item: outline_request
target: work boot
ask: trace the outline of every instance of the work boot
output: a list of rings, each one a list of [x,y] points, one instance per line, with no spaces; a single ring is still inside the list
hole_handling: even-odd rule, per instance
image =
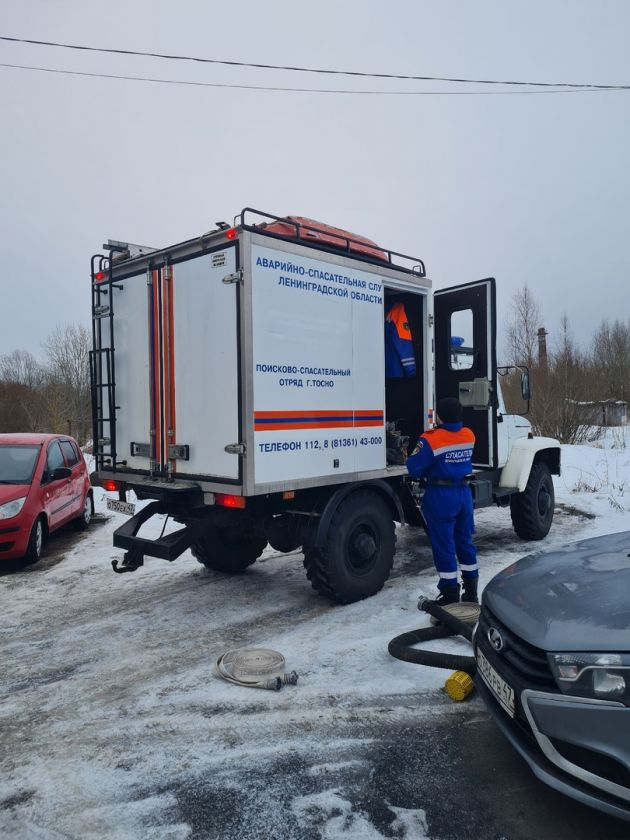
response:
[[[462,602],[479,603],[478,598],[478,578],[463,578],[463,585]]]
[[[445,587],[440,590],[440,595],[432,602],[441,607],[451,604],[460,602],[460,585],[458,585]]]

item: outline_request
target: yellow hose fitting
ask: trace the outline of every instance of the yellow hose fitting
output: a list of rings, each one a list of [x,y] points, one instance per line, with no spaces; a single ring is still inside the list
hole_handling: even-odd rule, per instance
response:
[[[462,701],[472,692],[474,685],[472,678],[466,673],[462,671],[456,671],[450,675],[447,679],[444,687],[446,692],[451,699],[455,701]]]

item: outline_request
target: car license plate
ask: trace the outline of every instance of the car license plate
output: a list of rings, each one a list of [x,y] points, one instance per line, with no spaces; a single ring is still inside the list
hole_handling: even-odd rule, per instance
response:
[[[123,502],[115,499],[107,498],[107,509],[128,515],[133,516],[135,512],[135,504],[131,503]]]
[[[479,672],[487,686],[495,696],[505,711],[513,718],[515,714],[515,695],[514,690],[510,687],[506,681],[502,679],[484,655],[481,650],[477,649],[477,665]]]

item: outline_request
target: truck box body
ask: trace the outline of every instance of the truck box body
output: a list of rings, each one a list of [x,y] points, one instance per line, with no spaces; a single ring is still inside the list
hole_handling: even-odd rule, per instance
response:
[[[96,382],[96,440],[100,442],[99,471],[142,477],[159,475],[197,481],[205,492],[225,492],[248,496],[380,477],[404,472],[404,467],[386,464],[386,429],[387,405],[383,338],[385,311],[390,298],[405,299],[415,321],[416,355],[429,359],[431,351],[429,280],[418,272],[373,259],[314,247],[276,233],[241,227],[224,230],[162,250],[112,263],[110,271],[97,274],[93,378]],[[408,419],[418,434],[424,426],[433,397],[428,364],[418,367]]]

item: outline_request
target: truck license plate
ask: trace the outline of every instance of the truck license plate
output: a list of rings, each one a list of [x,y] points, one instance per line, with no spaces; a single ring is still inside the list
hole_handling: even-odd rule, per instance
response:
[[[133,516],[135,512],[135,504],[120,501],[114,499],[108,498],[106,503],[107,509],[128,515]]]
[[[477,648],[477,666],[480,674],[488,687],[506,712],[513,718],[515,714],[515,697],[514,690],[510,687],[506,681],[502,679],[481,651]]]

